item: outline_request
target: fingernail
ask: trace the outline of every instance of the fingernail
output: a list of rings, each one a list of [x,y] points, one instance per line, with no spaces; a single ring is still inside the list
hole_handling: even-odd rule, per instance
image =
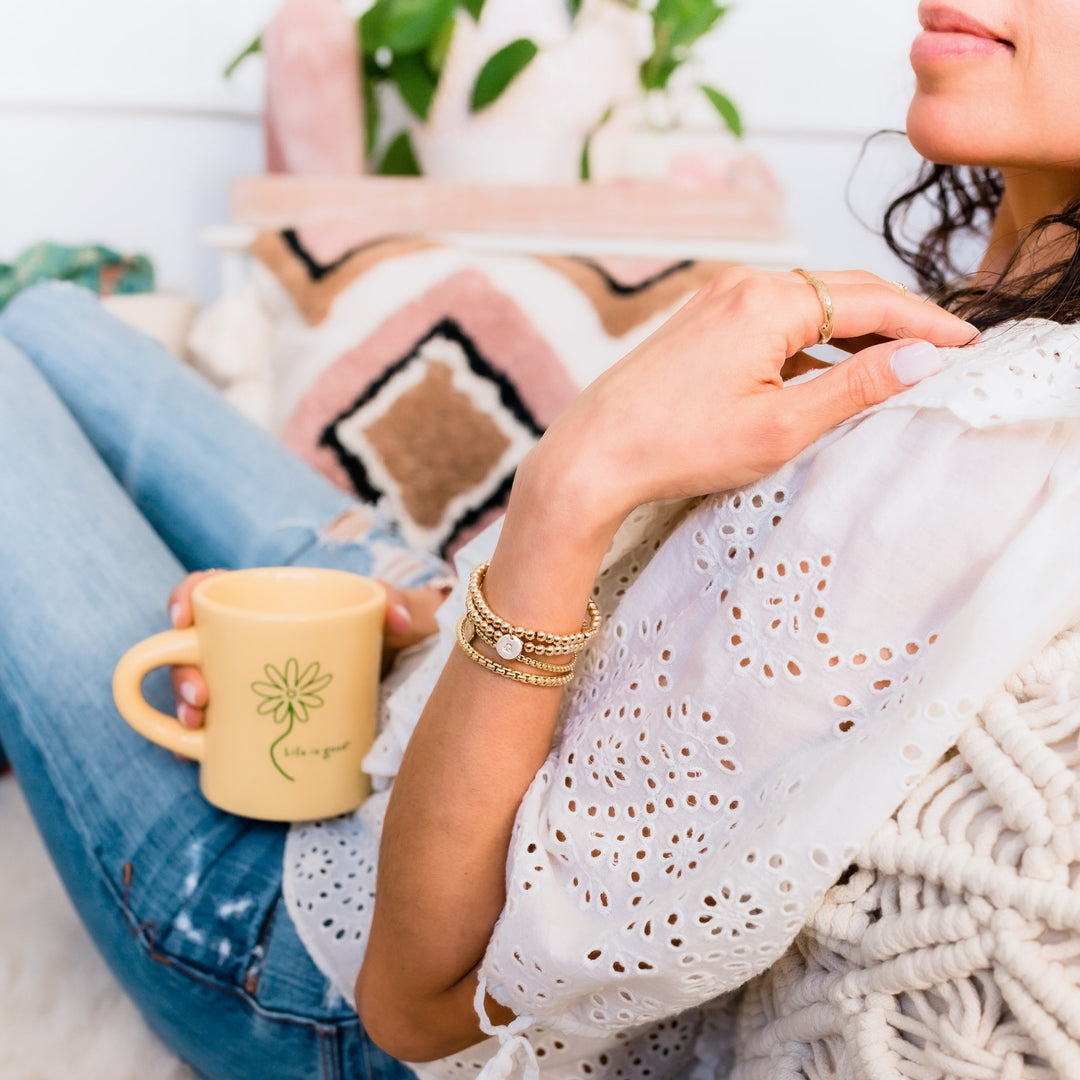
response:
[[[198,707],[198,702],[194,685],[188,681],[184,681],[180,683],[179,691],[180,695],[187,704],[193,707]]]
[[[177,706],[177,718],[183,726],[193,728],[198,726],[195,719],[190,710],[188,705],[182,703]]]
[[[890,363],[895,377],[903,384],[909,386],[932,374],[939,372],[942,366],[938,349],[928,342],[916,342],[905,346],[893,352]]]
[[[407,633],[412,627],[413,620],[411,611],[404,604],[392,604],[396,617],[397,624],[396,633]]]
[[[170,620],[175,628],[177,626],[181,608],[179,602],[170,605],[168,612]]]

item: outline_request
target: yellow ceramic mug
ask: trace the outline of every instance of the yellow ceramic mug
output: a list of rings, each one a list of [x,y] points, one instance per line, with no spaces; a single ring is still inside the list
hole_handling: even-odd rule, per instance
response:
[[[265,820],[292,821],[329,817],[358,807],[371,786],[359,763],[374,739],[386,593],[378,582],[343,571],[289,567],[251,569],[217,574],[201,581],[192,592],[194,624],[191,628],[164,632],[135,645],[121,660],[114,673],[113,692],[119,712],[134,729],[159,745],[200,762],[200,790],[211,803],[232,813]],[[200,665],[210,692],[204,728],[187,730],[177,720],[151,707],[141,695],[141,681],[152,668],[175,664]]]

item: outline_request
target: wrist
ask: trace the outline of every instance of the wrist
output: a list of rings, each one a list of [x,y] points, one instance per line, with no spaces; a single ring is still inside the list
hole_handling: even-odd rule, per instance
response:
[[[589,448],[584,439],[575,439],[553,428],[525,457],[518,468],[509,507],[534,518],[550,532],[549,539],[556,544],[562,540],[604,550],[625,518],[637,505],[619,481],[614,469],[595,448]]]
[[[575,468],[562,468],[554,457],[533,453],[519,466],[499,541],[485,579],[485,594],[498,615],[519,625],[536,627],[556,633],[572,633],[579,630],[597,572],[614,535],[624,516],[597,488],[594,479]]]

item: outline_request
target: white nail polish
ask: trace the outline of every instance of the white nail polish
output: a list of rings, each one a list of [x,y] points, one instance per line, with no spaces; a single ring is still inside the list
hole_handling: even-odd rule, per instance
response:
[[[412,626],[412,615],[409,609],[405,606],[401,604],[394,604],[393,606],[399,620],[399,633],[407,632]]]
[[[941,370],[942,364],[938,348],[927,342],[915,342],[899,349],[892,354],[890,362],[894,374],[901,384],[909,386]]]
[[[178,624],[178,620],[180,612],[180,607],[179,603],[174,603],[169,608],[168,612],[170,620],[175,628]]]
[[[197,701],[194,686],[189,682],[185,681],[180,683],[179,693],[184,702],[193,707],[197,707]]]

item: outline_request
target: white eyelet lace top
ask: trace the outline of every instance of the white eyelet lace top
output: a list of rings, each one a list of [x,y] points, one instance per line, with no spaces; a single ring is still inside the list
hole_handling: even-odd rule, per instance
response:
[[[722,996],[779,959],[840,873],[967,727],[989,695],[1060,631],[1080,618],[1080,329],[1028,320],[989,331],[975,347],[945,351],[945,370],[825,437],[780,472],[750,487],[698,501],[641,508],[618,535],[595,588],[606,622],[564,697],[561,730],[520,806],[507,865],[507,900],[483,961],[481,986],[516,1013],[519,1022],[461,1055],[415,1068],[422,1077],[537,1075],[584,1080],[723,1076],[731,1036]],[[350,1001],[368,933],[383,812],[403,749],[452,644],[462,600],[460,588],[441,609],[441,634],[400,667],[386,693],[383,731],[367,762],[383,789],[350,817],[291,828],[285,854],[285,895],[301,939],[341,995]],[[490,529],[458,556],[462,577],[495,546]]]

